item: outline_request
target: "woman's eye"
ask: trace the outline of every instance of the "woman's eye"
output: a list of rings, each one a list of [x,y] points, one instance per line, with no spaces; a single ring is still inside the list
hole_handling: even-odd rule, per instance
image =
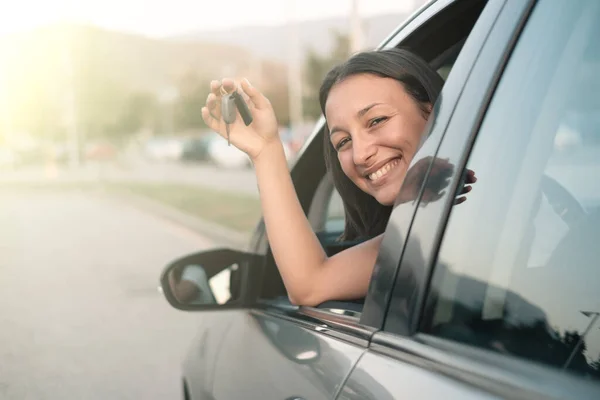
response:
[[[387,120],[387,117],[377,117],[379,118],[375,118],[369,121],[369,127],[371,127],[379,124]]]
[[[341,140],[335,145],[335,150],[338,151],[348,142],[350,141],[350,138],[345,138]]]

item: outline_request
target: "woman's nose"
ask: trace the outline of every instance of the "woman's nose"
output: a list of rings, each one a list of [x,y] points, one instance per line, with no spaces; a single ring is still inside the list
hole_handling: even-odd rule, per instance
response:
[[[370,159],[377,153],[377,147],[373,141],[372,138],[367,135],[356,135],[352,140],[353,158],[355,165],[367,165],[370,163]]]

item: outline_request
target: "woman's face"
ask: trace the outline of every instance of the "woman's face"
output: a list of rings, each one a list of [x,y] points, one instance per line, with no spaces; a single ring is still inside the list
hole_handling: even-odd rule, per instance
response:
[[[337,153],[342,170],[360,189],[371,195],[382,205],[393,205],[397,197],[408,167],[419,145],[427,121],[417,103],[408,95],[400,82],[390,78],[384,78],[369,74],[362,74],[349,77],[334,85],[329,94],[325,109],[326,118],[330,133],[330,140]]]

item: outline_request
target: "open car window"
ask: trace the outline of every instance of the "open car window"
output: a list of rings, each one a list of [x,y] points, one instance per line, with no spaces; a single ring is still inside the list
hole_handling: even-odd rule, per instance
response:
[[[403,33],[397,36],[406,38],[396,45],[412,51],[425,59],[445,78],[451,69],[476,21],[486,4],[486,0],[467,0],[454,3],[439,12],[407,37]],[[343,208],[338,193],[333,189],[333,193],[326,208],[326,218],[323,231],[317,233],[328,254],[333,254],[357,243],[341,243],[337,240],[331,241],[334,231],[336,240],[343,231]],[[321,308],[345,309],[355,312],[360,312],[364,304],[364,299],[358,299],[351,302],[339,301],[323,304]],[[277,293],[276,298],[283,298],[286,294],[281,278],[268,277],[269,289],[269,294]],[[268,273],[277,274],[276,266],[268,266]],[[316,136],[313,140],[322,140],[321,136]],[[331,247],[327,248],[326,239]],[[391,39],[390,46],[396,39]],[[312,206],[322,207],[322,204],[316,205]],[[278,281],[277,288],[274,281]]]

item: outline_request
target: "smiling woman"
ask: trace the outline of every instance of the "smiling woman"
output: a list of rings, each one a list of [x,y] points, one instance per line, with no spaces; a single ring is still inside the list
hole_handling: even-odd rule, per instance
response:
[[[277,123],[270,101],[247,81],[243,81],[240,88],[246,95],[255,121],[248,126],[236,121],[229,129],[231,143],[248,154],[256,169],[263,214],[271,248],[291,301],[296,304],[314,306],[328,300],[348,300],[361,299],[366,295],[375,260],[381,241],[381,236],[406,175],[409,164],[422,141],[427,120],[443,84],[441,77],[423,60],[404,50],[390,49],[357,54],[328,73],[320,89],[320,103],[331,134],[325,136],[325,153],[328,168],[344,204],[346,217],[344,239],[363,242],[327,258],[300,205],[286,164],[281,141],[277,133]],[[224,137],[228,135],[220,113],[220,97],[223,90],[230,92],[237,88],[231,79],[211,82],[211,93],[202,112],[206,124]],[[433,166],[441,171],[450,169],[451,165],[441,162]],[[416,198],[419,188],[415,185],[410,197],[399,201],[408,201]],[[428,165],[414,169],[419,173],[425,173]],[[471,172],[466,182],[475,182]],[[418,180],[409,179],[407,184]]]

